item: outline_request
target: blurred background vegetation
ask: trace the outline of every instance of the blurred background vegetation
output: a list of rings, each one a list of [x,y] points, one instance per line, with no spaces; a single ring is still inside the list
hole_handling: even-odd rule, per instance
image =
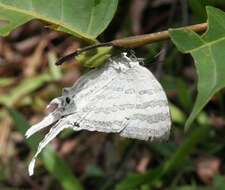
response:
[[[165,143],[153,143],[122,138],[117,135],[83,131],[79,132],[74,132],[70,130],[64,131],[59,137],[55,138],[42,154],[36,165],[34,176],[30,178],[27,171],[28,164],[40,140],[48,129],[28,140],[24,139],[24,133],[29,126],[41,120],[45,114],[43,110],[51,99],[61,95],[61,88],[71,86],[83,72],[83,68],[74,59],[57,68],[54,64],[57,59],[85,45],[83,41],[64,33],[51,30],[45,27],[46,23],[37,20],[33,20],[11,32],[9,36],[0,38],[0,186],[1,190],[16,190],[33,189],[37,190],[86,189],[133,189],[148,190],[152,189],[189,190],[225,189],[225,169],[224,165],[225,157],[225,142],[224,138],[225,132],[225,93],[224,89],[211,98],[207,105],[197,118],[188,133],[184,133],[184,126],[186,119],[192,108],[196,95],[197,76],[192,57],[180,53],[169,40],[155,43],[134,49],[137,57],[143,57],[145,66],[151,70],[160,81],[168,96],[173,123],[170,140]],[[105,42],[122,37],[154,32],[198,23],[206,21],[205,5],[212,5],[225,11],[225,2],[221,0],[151,0],[120,0],[116,14],[109,26],[99,37],[100,41]],[[206,125],[208,119],[211,126]]]

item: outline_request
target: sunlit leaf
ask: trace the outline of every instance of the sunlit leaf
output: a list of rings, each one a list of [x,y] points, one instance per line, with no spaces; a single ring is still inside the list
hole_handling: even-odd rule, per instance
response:
[[[173,41],[180,51],[185,53],[189,53],[193,56],[198,73],[198,95],[194,106],[192,112],[189,117],[186,123],[186,128],[188,128],[193,121],[201,110],[215,93],[224,87],[225,87],[225,51],[224,53],[225,45],[225,13],[218,9],[211,7],[207,7],[208,20],[209,28],[205,34],[201,36],[189,30],[185,29],[170,29],[169,33]]]
[[[111,47],[101,47],[99,48],[90,50],[82,53],[77,56],[76,57],[76,61],[77,59],[78,63],[88,68],[93,68],[98,66],[105,62],[107,60],[108,60],[111,55],[110,53]]]
[[[96,37],[106,28],[112,19],[117,8],[118,0],[68,0],[64,1],[54,0],[49,1],[43,0],[0,0],[0,18],[9,21],[10,23],[0,28],[0,34],[7,35],[12,30],[18,26],[23,24],[33,19],[40,19],[45,21],[51,24],[50,27],[55,29],[69,33],[76,36],[87,40],[90,42],[94,42]]]
[[[49,52],[48,55],[49,65],[49,69],[53,79],[57,80],[61,78],[62,76],[62,75],[60,67],[57,67],[55,64],[57,60],[57,57],[55,53],[53,52]]]

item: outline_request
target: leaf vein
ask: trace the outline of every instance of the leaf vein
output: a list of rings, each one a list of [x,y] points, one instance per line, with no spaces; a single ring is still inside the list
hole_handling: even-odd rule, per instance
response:
[[[225,40],[225,36],[223,37],[218,39],[211,42],[205,43],[205,44],[200,46],[196,48],[191,49],[190,51],[196,51],[202,48],[211,46],[212,45],[223,40]]]
[[[216,70],[217,72],[216,65],[217,67],[216,63],[215,59],[214,59],[212,51],[211,46],[209,46],[209,49],[211,56],[210,55],[213,65],[213,69],[212,74],[213,72],[213,79],[212,77],[213,81],[213,85],[212,83],[213,90],[216,86],[217,82],[217,76],[216,78],[217,74]]]
[[[93,21],[94,9],[95,8],[92,8],[89,21],[88,28],[87,29],[87,33],[89,33],[91,29]]]

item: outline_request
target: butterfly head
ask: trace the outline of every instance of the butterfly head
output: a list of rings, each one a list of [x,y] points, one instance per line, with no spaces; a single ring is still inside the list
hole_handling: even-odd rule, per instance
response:
[[[54,98],[48,105],[46,108],[47,112],[50,113],[57,112],[63,115],[66,114],[70,113],[72,110],[76,110],[73,108],[75,108],[75,104],[73,98],[70,96],[62,96],[60,97]]]

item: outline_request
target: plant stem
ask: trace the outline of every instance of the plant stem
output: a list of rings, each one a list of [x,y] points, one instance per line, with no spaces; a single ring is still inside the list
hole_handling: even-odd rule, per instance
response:
[[[83,48],[79,48],[74,52],[59,59],[56,63],[56,65],[60,65],[64,62],[78,55],[83,52],[100,47],[106,47],[110,46],[128,48],[133,48],[144,45],[150,43],[167,39],[169,38],[169,35],[168,30],[163,31],[154,33],[141,35],[133,36],[125,38],[115,40],[105,43],[101,43],[89,46]],[[183,27],[177,29],[187,29],[191,30],[195,32],[201,32],[205,31],[208,27],[208,23],[203,23],[199,24]]]
[[[111,41],[111,43],[115,46],[123,47],[128,48],[132,48],[144,45],[145,44],[152,43],[152,42],[164,40],[169,38],[169,34],[167,29],[166,31],[164,31],[148,34],[134,36],[121,39]],[[183,29],[183,28],[191,30],[197,32],[201,32],[206,30],[208,26],[208,23],[203,23],[201,24],[193,25],[185,27],[179,28],[177,29]]]

